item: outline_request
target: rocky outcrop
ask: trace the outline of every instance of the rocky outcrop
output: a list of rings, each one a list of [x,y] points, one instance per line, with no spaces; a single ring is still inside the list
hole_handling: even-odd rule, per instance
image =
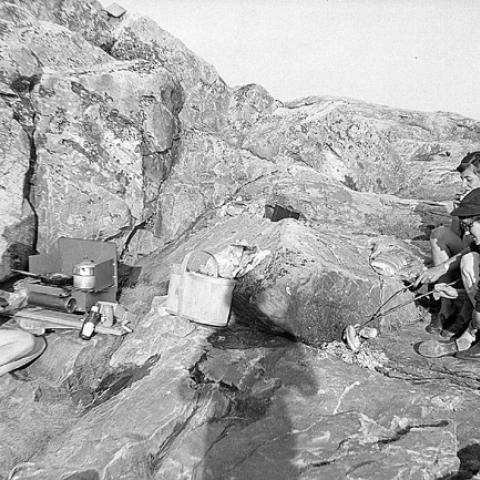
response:
[[[184,97],[184,105],[180,114],[180,118],[184,125],[191,126],[204,130],[218,130],[225,122],[225,115],[230,97],[230,90],[219,76],[214,68],[195,55],[185,47],[183,43],[158,26],[155,22],[146,18],[127,15],[114,31],[115,41],[111,49],[111,54],[117,59],[143,59],[154,64],[158,64],[170,71],[182,86]]]
[[[101,10],[96,2],[86,2],[79,11],[69,2],[46,2],[10,2],[3,4],[5,27],[2,32],[5,54],[0,71],[8,87],[18,96],[8,104],[26,132],[32,137],[33,150],[31,203],[39,219],[38,249],[46,250],[59,233],[115,240],[130,262],[171,241],[212,209],[241,198],[230,210],[246,204],[259,214],[263,208],[253,194],[246,203],[237,193],[259,176],[267,176],[258,197],[291,204],[311,220],[311,190],[302,195],[306,200],[295,206],[301,184],[282,180],[290,171],[308,167],[300,176],[322,178],[330,196],[342,198],[350,190],[396,193],[407,196],[449,199],[459,182],[452,170],[460,153],[478,144],[478,128],[473,121],[445,114],[420,114],[364,104],[351,100],[314,97],[284,104],[273,99],[261,86],[251,85],[230,90],[212,67],[196,57],[179,41],[148,20],[126,15],[116,20]],[[129,106],[125,95],[105,96],[110,81],[114,92],[131,84],[145,85],[148,70],[151,85],[133,95]],[[104,180],[89,182],[89,163],[99,147]],[[99,98],[73,87],[60,93],[52,87],[59,82],[64,86],[88,83],[93,92],[99,86]],[[378,225],[377,232],[389,233],[377,211],[368,213]],[[128,154],[130,163],[117,172],[118,156]],[[353,219],[357,209],[349,212],[344,207],[331,213]],[[57,111],[59,102],[74,102],[76,110]],[[66,204],[72,196],[82,199],[74,213]],[[112,128],[113,141],[98,135],[99,128]],[[94,33],[100,27],[112,40],[100,41]],[[150,86],[157,84],[162,93],[149,99]],[[73,167],[60,158],[72,157],[81,168]],[[314,190],[312,200],[325,204]],[[359,228],[368,228],[372,222],[359,222]],[[397,215],[397,223],[413,221]],[[102,105],[95,114],[92,101]],[[202,179],[201,190],[194,184],[197,178]],[[118,111],[124,116],[112,121]],[[129,140],[120,146],[128,132]],[[441,177],[441,188],[434,182]],[[175,163],[172,176],[167,174]],[[64,47],[72,54],[64,55]],[[91,47],[91,42],[103,48]]]
[[[258,114],[241,122],[237,120],[238,108],[233,108],[233,115],[224,133],[232,143],[264,159],[291,164],[299,163],[308,165],[317,170],[355,190],[397,194],[404,197],[423,198],[442,200],[451,198],[457,185],[457,180],[453,169],[464,154],[480,148],[480,126],[477,122],[454,114],[440,113],[431,114],[394,109],[343,98],[321,97],[311,97],[283,104],[272,110],[269,95],[263,94],[263,104],[270,106],[263,109],[254,108],[259,104],[258,97],[244,99]]]
[[[335,355],[332,348],[320,350],[292,343],[283,338],[266,334],[252,326],[237,325],[218,330],[193,324],[179,318],[165,315],[161,299],[155,299],[150,311],[134,333],[127,338],[108,362],[113,372],[99,383],[86,376],[84,387],[90,382],[90,402],[75,423],[51,440],[45,449],[11,471],[11,479],[108,478],[112,477],[166,479],[189,478],[215,479],[220,478],[270,478],[291,479],[338,478],[348,475],[353,478],[386,479],[417,478],[434,479],[460,472],[464,475],[475,470],[476,454],[471,414],[476,402],[476,394],[467,390],[459,397],[458,388],[438,381],[438,372],[428,371],[425,359],[423,376],[414,382],[387,367],[394,350],[386,346],[386,354],[366,348],[361,352],[367,369],[340,359],[340,351],[346,360],[349,354],[339,346]],[[399,343],[397,334],[389,339],[392,346]]]
[[[8,0],[0,4],[0,124],[2,164],[8,167],[0,184],[1,278],[8,278],[12,266],[23,266],[29,250],[47,251],[60,235],[116,241],[121,259],[121,301],[135,316],[133,333],[121,339],[97,335],[88,343],[71,333],[49,333],[47,352],[21,374],[28,382],[2,377],[2,386],[0,436],[11,440],[0,447],[0,478],[19,479],[270,479],[314,478],[431,479],[474,476],[479,462],[475,409],[478,369],[450,358],[434,363],[415,356],[412,339],[421,338],[427,313],[414,303],[413,294],[404,285],[426,261],[425,248],[430,229],[449,220],[449,202],[460,184],[454,168],[464,153],[480,148],[480,123],[453,114],[409,112],[343,98],[313,97],[285,103],[275,99],[259,84],[229,88],[214,69],[150,20],[127,14],[115,19],[96,2]],[[263,262],[236,283],[229,326],[213,330],[167,314],[162,304],[172,269],[189,251],[206,249],[214,254],[239,241],[269,252]],[[376,316],[371,323],[380,329],[380,336],[353,352],[339,341],[344,327],[369,321],[395,292],[388,314]],[[379,252],[402,267],[390,274],[373,269],[372,257]],[[297,214],[275,223],[264,217],[276,204]]]
[[[37,225],[34,213],[26,196],[28,189],[27,183],[29,179],[31,146],[28,138],[18,122],[14,118],[13,112],[3,100],[3,96],[16,97],[14,93],[5,88],[0,85],[0,160],[3,170],[0,182],[0,278],[9,277],[11,268],[25,268],[28,255],[33,253]]]
[[[172,149],[178,127],[175,115],[180,107],[176,97],[176,84],[167,72],[132,63],[116,64],[109,69],[107,65],[95,70],[44,74],[33,94],[34,109],[41,115],[35,133],[37,160],[32,197],[39,219],[39,249],[47,249],[60,235],[109,239],[115,239],[121,249],[134,228],[138,225],[147,222],[154,212],[159,186],[168,173],[173,160]]]
[[[235,315],[250,322],[260,321],[268,329],[282,333],[308,344],[319,346],[325,342],[340,338],[342,331],[348,324],[365,323],[381,303],[402,286],[398,279],[379,277],[369,264],[369,256],[374,243],[371,237],[359,234],[344,236],[340,228],[329,226],[314,228],[304,225],[294,220],[285,220],[275,223],[242,215],[234,218],[217,219],[213,222],[207,220],[197,225],[187,238],[175,248],[156,257],[141,261],[142,271],[137,280],[139,285],[145,283],[151,286],[151,295],[165,294],[172,263],[180,263],[186,252],[205,250],[217,254],[230,245],[241,241],[271,253],[266,260],[241,280],[235,291],[236,306]],[[402,310],[391,319],[392,324],[398,325],[411,323],[415,318],[415,309],[411,307]],[[416,251],[404,244],[403,250],[395,254],[411,258],[413,271],[420,269],[420,261]],[[131,292],[124,288],[125,300],[139,297],[136,293],[137,287]],[[410,298],[410,294],[404,293],[392,305],[404,302]]]
[[[173,162],[174,146],[179,130],[178,112],[182,109],[182,94],[176,82],[165,69],[142,62],[117,62],[100,48],[93,47],[86,39],[59,25],[35,21],[31,13],[18,6],[6,4],[3,8],[7,14],[2,39],[7,56],[2,57],[0,68],[4,81],[10,83],[9,107],[31,138],[33,146],[32,168],[28,180],[24,174],[21,182],[28,182],[29,188],[27,193],[38,219],[37,249],[47,251],[60,235],[115,239],[121,250],[132,232],[141,225],[145,225],[154,214],[159,188]],[[28,148],[27,169],[31,159]]]
[[[93,0],[83,1],[79,3],[74,0],[43,0],[39,3],[34,0],[8,0],[4,2],[7,13],[15,11],[14,15],[18,17],[18,7],[23,10],[32,14],[35,19],[58,24],[74,32],[78,32],[81,36],[91,43],[107,51],[113,40],[111,31],[114,27],[116,22],[103,8],[100,2]],[[17,7],[13,10],[12,6]]]

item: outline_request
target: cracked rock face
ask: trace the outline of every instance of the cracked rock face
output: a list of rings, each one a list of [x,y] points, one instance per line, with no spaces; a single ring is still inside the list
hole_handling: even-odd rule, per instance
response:
[[[158,193],[159,186],[169,170],[172,159],[170,154],[176,129],[174,110],[175,85],[165,70],[135,71],[136,65],[127,63],[121,66],[117,64],[89,72],[44,74],[33,94],[33,102],[40,119],[36,126],[35,134],[37,160],[32,197],[39,219],[39,250],[48,249],[61,234],[76,237],[88,236],[94,238],[115,239],[121,249],[130,232],[135,226],[146,221],[151,213],[151,205]]]
[[[25,182],[30,166],[30,143],[28,137],[14,117],[13,112],[3,100],[0,93],[0,160],[3,170],[0,179],[0,280],[9,277],[11,268],[26,268],[25,260],[29,254],[33,254],[36,220],[27,198],[24,197]]]
[[[302,225],[298,221],[287,219],[276,223],[243,215],[232,218],[225,217],[209,219],[197,225],[177,247],[153,257],[147,257],[140,262],[142,270],[132,291],[125,290],[126,298],[141,298],[135,293],[147,284],[153,293],[164,294],[172,264],[181,262],[186,252],[205,250],[215,254],[240,240],[271,253],[256,269],[239,281],[234,296],[236,304],[235,315],[247,322],[265,321],[268,329],[289,334],[308,344],[319,346],[325,342],[340,338],[342,330],[348,325],[365,322],[388,297],[403,286],[398,278],[379,277],[369,265],[369,254],[372,248],[372,238],[364,235],[343,236],[340,229],[330,226],[317,227]],[[417,318],[416,309],[411,305],[400,310],[387,320],[393,324],[409,324]],[[418,253],[407,245],[397,241],[395,255],[409,258],[418,269],[421,263]],[[412,299],[409,293],[398,297],[389,307]],[[202,261],[201,254],[191,265]]]
[[[434,479],[459,470],[460,458],[457,454],[468,440],[468,435],[458,437],[472,420],[467,411],[476,403],[476,393],[465,391],[460,404],[452,409],[451,399],[459,397],[457,389],[429,379],[427,373],[422,383],[413,384],[406,379],[393,379],[374,371],[345,363],[328,352],[305,346],[240,323],[221,330],[204,327],[164,314],[161,299],[155,299],[151,309],[135,332],[126,339],[109,360],[110,367],[117,372],[101,385],[90,388],[97,403],[85,409],[74,425],[50,441],[43,452],[34,454],[28,463],[18,465],[11,478],[15,480],[73,478],[98,478],[211,479],[226,478],[279,479],[354,478],[391,479],[414,478]]]
[[[179,129],[178,113],[182,107],[182,94],[177,83],[165,69],[142,62],[117,62],[104,51],[89,44],[90,37],[75,33],[56,23],[37,21],[35,15],[45,16],[49,5],[8,3],[2,5],[3,16],[0,43],[1,50],[0,75],[5,83],[1,93],[28,136],[32,146],[27,149],[27,168],[18,181],[27,186],[14,193],[29,198],[38,221],[37,250],[47,251],[60,235],[115,240],[121,250],[137,227],[147,225],[155,212],[159,188],[170,169],[174,155],[173,149]],[[83,32],[96,23],[77,24],[71,17],[72,5],[65,3],[52,19]],[[12,154],[9,163],[17,160]],[[94,4],[89,13],[95,12]]]
[[[147,18],[127,15],[126,19],[114,30],[115,42],[110,52],[116,59],[143,59],[154,64],[158,63],[172,73],[178,80],[182,87],[185,100],[180,116],[181,121],[186,125],[190,125],[200,129],[210,129],[217,130],[225,124],[225,116],[230,98],[230,90],[217,73],[215,69],[200,58],[196,56],[180,41],[158,26],[155,22]]]
[[[248,121],[237,122],[238,109],[233,108],[233,115],[223,133],[236,145],[260,157],[271,161],[306,164],[355,190],[397,194],[405,197],[443,200],[451,198],[458,183],[454,170],[464,154],[480,148],[480,127],[478,122],[457,115],[444,113],[430,114],[369,105],[363,102],[341,98],[327,97],[309,97],[262,110]],[[258,95],[244,101],[253,107],[258,101]]]
[[[250,479],[254,480],[373,479],[384,480],[472,478],[480,471],[480,448],[476,416],[479,366],[450,358],[429,361],[414,354],[414,342],[427,337],[424,328],[428,314],[417,306],[403,284],[424,262],[429,230],[449,220],[449,203],[460,182],[454,169],[465,152],[480,149],[480,123],[452,114],[411,112],[345,99],[316,96],[282,104],[258,84],[229,88],[213,68],[150,20],[128,15],[113,19],[96,1],[50,0],[10,0],[0,3],[0,158],[5,169],[0,185],[0,277],[7,278],[13,265],[22,268],[31,249],[47,251],[60,235],[117,241],[123,264],[121,301],[135,315],[133,333],[121,338],[97,335],[87,342],[71,332],[48,333],[46,353],[15,377],[0,377],[0,480]],[[164,301],[172,265],[180,263],[188,251],[205,249],[216,254],[239,240],[271,252],[262,263],[236,284],[228,327],[214,329],[165,314]],[[367,321],[393,293],[400,291],[389,307],[410,303],[374,321],[380,337],[363,342],[356,353],[339,341],[345,326]],[[266,208],[276,204],[299,214],[276,223],[265,218]],[[384,262],[393,258],[393,274],[380,275],[371,265],[374,251]]]

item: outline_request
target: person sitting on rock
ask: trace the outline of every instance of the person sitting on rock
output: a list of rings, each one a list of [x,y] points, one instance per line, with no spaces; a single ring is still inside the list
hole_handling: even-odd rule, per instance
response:
[[[459,276],[458,269],[461,259],[465,253],[469,252],[469,245],[471,241],[471,235],[465,235],[458,217],[453,216],[451,226],[440,226],[433,230],[430,239],[433,267],[428,269],[417,278],[415,286],[426,283],[449,283]],[[471,314],[472,304],[467,300],[463,305],[462,310],[456,318],[453,301],[447,298],[441,298],[439,315],[434,316],[426,329],[430,333],[440,333],[445,337],[449,337],[457,333],[468,320]],[[454,207],[458,207],[460,201],[469,191],[480,187],[480,151],[467,154],[456,169],[460,174],[462,181],[462,191],[454,200]]]
[[[0,327],[0,376],[23,366],[37,358],[45,349],[46,343],[44,337],[37,337],[19,328],[12,328]],[[10,293],[4,291],[5,297],[0,297],[0,314],[11,314],[13,306],[7,299]]]
[[[449,340],[430,340],[420,343],[417,348],[418,353],[423,356],[436,358],[454,354],[458,358],[480,360],[480,342],[476,342],[476,335],[480,327],[480,295],[479,290],[480,268],[480,188],[476,188],[467,194],[450,215],[459,217],[462,227],[471,234],[472,240],[467,252],[461,255],[460,266],[462,281],[468,297],[467,301],[474,307],[468,323],[462,334]]]

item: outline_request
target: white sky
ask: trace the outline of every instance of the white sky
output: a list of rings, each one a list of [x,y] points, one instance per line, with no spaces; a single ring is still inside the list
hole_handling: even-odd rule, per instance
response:
[[[430,111],[442,110],[460,113],[480,120],[480,0],[114,0],[130,12],[151,17],[163,28],[184,42],[193,52],[214,65],[220,75],[231,86],[253,83],[262,84],[276,99],[287,100],[309,95],[347,96],[371,102],[412,109]]]

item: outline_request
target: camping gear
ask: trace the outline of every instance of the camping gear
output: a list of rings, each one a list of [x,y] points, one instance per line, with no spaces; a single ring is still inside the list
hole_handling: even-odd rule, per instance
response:
[[[96,278],[95,273],[95,263],[91,260],[85,260],[80,263],[73,266],[73,283],[75,287],[81,290],[92,291],[95,287],[95,282]]]
[[[99,301],[116,302],[116,296],[118,284],[117,265],[117,255],[115,242],[108,242],[60,237],[57,242],[57,246],[47,254],[29,256],[29,270],[17,272],[39,280],[25,285],[28,292],[28,302],[33,305],[38,305],[70,312],[73,307],[75,312],[86,312]],[[68,302],[67,297],[71,297],[76,303]]]
[[[344,333],[344,339],[351,350],[355,352],[359,350],[361,345],[360,339],[359,339],[356,326],[355,326],[350,325],[345,328]]]
[[[420,266],[417,259],[408,248],[398,243],[393,243],[379,240],[373,243],[371,251],[368,260],[370,266],[379,276],[396,277],[406,280],[417,274],[417,272]]]
[[[35,306],[40,306],[48,308],[67,312],[68,313],[73,313],[77,308],[77,301],[67,292],[58,291],[51,294],[32,291],[30,291],[28,295],[28,305]]]
[[[48,310],[38,307],[28,307],[17,312],[13,317],[18,322],[20,326],[26,330],[37,327],[49,329],[72,329],[81,330],[86,316],[73,314],[69,314],[53,310]],[[111,327],[105,326],[101,323],[95,325],[95,333],[121,336],[133,331],[122,322],[120,325]]]
[[[215,254],[214,258],[210,258],[206,263],[199,268],[199,273],[214,276],[218,269],[218,276],[224,278],[237,279],[245,275],[252,270],[268,256],[272,253],[268,250],[261,250],[256,246],[250,246],[246,241],[238,241]]]
[[[86,340],[90,340],[95,330],[96,326],[100,323],[101,319],[100,308],[96,305],[92,305],[90,312],[86,316],[81,329],[79,333],[80,338]]]
[[[176,265],[171,273],[166,306],[166,310],[171,314],[178,315],[199,323],[214,326],[227,326],[232,298],[233,290],[236,283],[234,279],[223,278],[218,276],[218,263],[214,255],[206,250],[189,252],[185,257],[179,269]],[[204,253],[214,259],[215,271],[213,276],[206,275],[196,272],[188,271],[189,261],[199,253]]]
[[[108,302],[98,302],[100,309],[101,317],[101,321],[104,326],[111,327],[115,323],[114,310],[114,305]]]
[[[411,288],[413,284],[408,284],[396,291],[381,304],[377,309],[364,323],[355,325],[348,325],[343,332],[343,338],[351,350],[358,351],[360,344],[359,336],[366,338],[373,338],[378,335],[378,330],[372,337],[373,331],[369,332],[369,336],[359,335],[362,330],[365,332],[365,327],[371,322],[387,315],[433,293],[434,289],[430,290],[423,294],[415,296],[407,301],[391,307],[386,309],[386,307],[395,297]],[[457,282],[456,281],[444,285],[448,287]]]
[[[375,257],[370,259],[370,265],[374,270],[378,274],[384,276],[390,276],[390,277],[398,275],[401,270],[407,265],[407,261],[405,258],[398,256],[393,256],[386,254],[380,254]]]
[[[33,273],[28,271],[16,269],[12,269],[11,271],[22,275],[38,279],[39,280],[47,285],[58,286],[71,286],[73,281],[72,276],[61,273],[45,274],[41,274]]]

